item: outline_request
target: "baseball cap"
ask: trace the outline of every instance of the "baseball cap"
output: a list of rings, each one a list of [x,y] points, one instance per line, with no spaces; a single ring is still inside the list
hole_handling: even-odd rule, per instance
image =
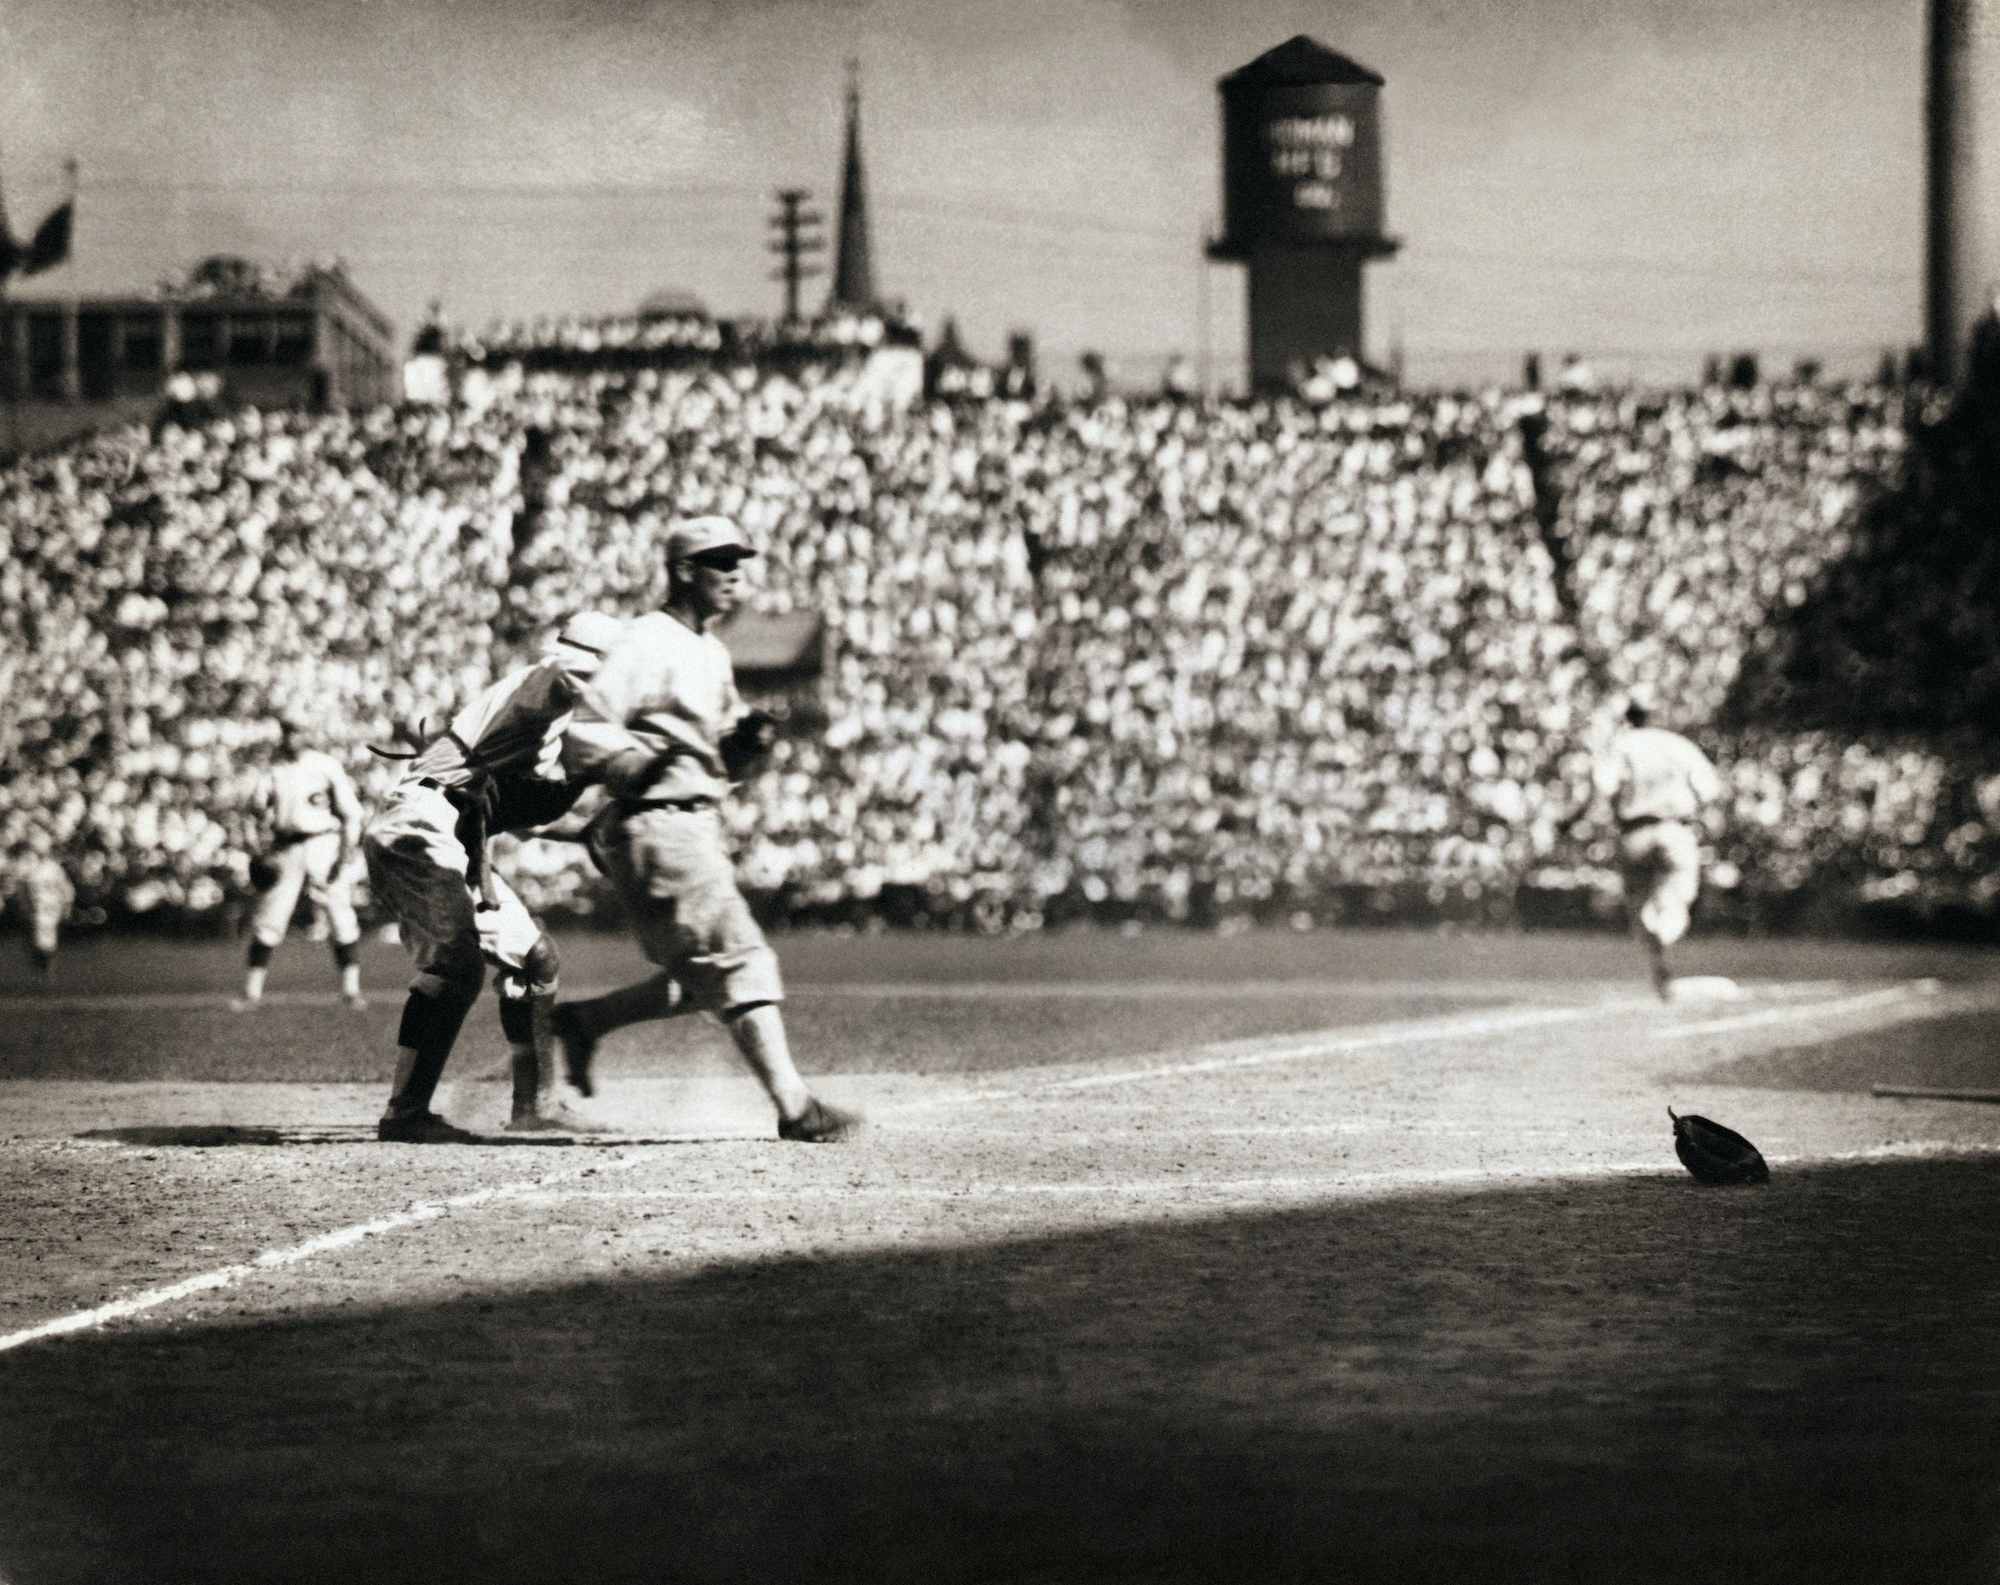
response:
[[[756,551],[742,531],[732,519],[718,514],[684,520],[671,529],[666,540],[666,557],[669,562],[684,560],[722,550],[733,550],[742,558],[757,555]]]
[[[587,677],[596,670],[605,653],[620,636],[625,625],[620,619],[601,612],[587,611],[570,616],[559,632],[552,648],[570,672]]]

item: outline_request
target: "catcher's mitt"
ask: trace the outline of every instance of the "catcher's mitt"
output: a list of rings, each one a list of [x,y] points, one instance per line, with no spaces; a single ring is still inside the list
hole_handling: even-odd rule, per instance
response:
[[[761,710],[748,711],[717,744],[726,772],[731,781],[739,780],[770,752],[777,739],[777,720]]]
[[[256,855],[249,861],[249,878],[251,886],[258,892],[268,891],[275,886],[280,878],[280,872],[276,864],[265,855]]]
[[[1698,1115],[1677,1116],[1670,1107],[1676,1154],[1689,1172],[1702,1182],[1716,1185],[1763,1182],[1769,1179],[1769,1166],[1753,1144],[1737,1132]]]

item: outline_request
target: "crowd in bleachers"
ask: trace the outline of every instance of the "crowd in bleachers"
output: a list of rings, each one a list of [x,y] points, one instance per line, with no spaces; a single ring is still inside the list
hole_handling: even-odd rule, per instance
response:
[[[1653,693],[1664,722],[1695,729],[1733,789],[1713,834],[1713,887],[1795,889],[1831,876],[1862,896],[1992,900],[2000,863],[2000,806],[1971,770],[1913,746],[1707,730],[1772,609],[1797,603],[1849,545],[1860,505],[1900,467],[1906,393],[1883,384],[1787,383],[1666,393],[1320,394],[1323,400],[989,399],[892,404],[841,364],[503,369],[486,342],[477,400],[339,416],[241,412],[201,427],[122,430],[0,471],[0,665],[7,667],[0,838],[11,853],[42,832],[64,854],[85,897],[119,908],[209,911],[242,894],[249,861],[245,792],[283,717],[300,722],[378,797],[396,769],[366,748],[440,720],[577,608],[641,611],[664,594],[659,539],[678,515],[730,512],[766,549],[749,567],[755,609],[822,611],[833,637],[823,723],[793,732],[730,809],[745,885],[797,911],[883,906],[987,929],[1022,928],[1089,910],[1214,921],[1260,911],[1323,918],[1356,889],[1476,903],[1521,885],[1604,888],[1613,870],[1609,825],[1589,804],[1589,761],[1629,689]],[[533,904],[587,908],[595,878],[575,846],[528,842],[504,857]]]
[[[495,322],[476,332],[437,322],[419,336],[419,350],[437,353],[454,366],[497,370],[516,363],[530,370],[590,371],[611,368],[666,368],[742,362],[853,361],[880,346],[916,340],[917,332],[897,315],[840,311],[794,320],[716,320],[692,300],[643,307],[635,313],[592,317],[558,316]]]
[[[477,332],[456,332],[438,326],[425,347],[460,363],[477,366],[501,366],[517,361],[548,365],[600,363],[619,354],[654,355],[665,353],[712,354],[722,347],[722,329],[704,314],[607,315],[600,318],[556,317],[496,322]]]

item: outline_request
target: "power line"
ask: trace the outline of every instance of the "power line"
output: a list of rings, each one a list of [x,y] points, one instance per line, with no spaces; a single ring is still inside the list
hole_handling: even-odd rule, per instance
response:
[[[657,200],[701,196],[751,198],[752,190],[743,182],[693,179],[665,183],[560,185],[520,182],[411,182],[182,180],[155,182],[131,176],[88,180],[83,191],[145,191],[159,193],[269,194],[305,198],[339,195],[356,197],[389,196],[473,199],[503,197],[557,201]],[[1799,285],[1907,284],[1919,268],[1822,269],[1688,263],[1615,255],[1597,257],[1418,244],[1408,245],[1399,260],[1406,271],[1436,260],[1557,272],[1677,279],[1783,283]],[[1203,228],[1113,221],[1093,214],[1039,210],[978,202],[890,196],[874,200],[882,212],[1046,232],[1124,237],[1179,244],[1199,241]],[[701,227],[726,223],[707,216]]]
[[[82,191],[137,190],[165,193],[276,194],[376,196],[509,196],[566,198],[667,197],[698,193],[751,197],[751,190],[745,183],[692,179],[670,183],[616,183],[558,184],[525,182],[423,181],[310,181],[183,179],[153,180],[136,177],[99,177],[84,182]]]
[[[225,195],[269,194],[299,197],[351,196],[458,197],[514,197],[550,200],[600,200],[653,199],[706,195],[751,198],[753,190],[744,182],[690,179],[671,183],[567,184],[446,181],[424,182],[185,180],[151,181],[135,177],[108,177],[88,181],[84,191],[137,191],[161,194],[206,193]],[[956,203],[929,198],[876,199],[876,207],[892,211],[959,217],[1047,229],[1077,230],[1183,240],[1198,236],[1199,227],[1146,226],[1107,221],[1092,215],[1025,210],[970,201]]]
[[[1683,264],[1624,256],[1577,257],[1554,252],[1531,254],[1505,251],[1419,246],[1408,247],[1398,262],[1420,264],[1429,259],[1447,259],[1478,264],[1510,264],[1527,268],[1556,269],[1572,272],[1639,274],[1670,278],[1703,278],[1727,280],[1787,280],[1802,284],[1841,284],[1864,280],[1903,283],[1916,274],[1915,264],[1909,269],[1831,270],[1746,268],[1741,266]]]

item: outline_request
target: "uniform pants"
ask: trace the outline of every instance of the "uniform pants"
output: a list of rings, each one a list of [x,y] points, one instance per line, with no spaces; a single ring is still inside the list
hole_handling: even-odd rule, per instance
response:
[[[59,946],[60,928],[70,909],[71,899],[62,892],[51,888],[31,888],[27,892],[25,900],[33,949],[42,956],[53,956]]]
[[[486,876],[495,907],[468,884],[468,856],[457,835],[458,810],[439,789],[418,786],[398,792],[368,826],[362,844],[374,898],[395,917],[418,970],[415,987],[435,995],[445,981],[479,986],[486,963],[502,971],[504,991],[515,996],[546,993],[554,987],[536,984],[529,960],[543,932],[520,899],[489,866]]]
[[[1699,847],[1694,831],[1677,821],[1655,821],[1624,833],[1620,842],[1627,906],[1635,904],[1640,927],[1663,946],[1674,946],[1686,933],[1699,888]]]
[[[357,941],[360,932],[347,881],[334,873],[340,857],[341,833],[335,831],[318,834],[277,847],[269,856],[279,875],[274,885],[259,895],[251,920],[251,934],[256,941],[269,948],[283,942],[303,890],[314,908],[327,920],[333,942],[343,945]]]
[[[680,985],[683,1008],[725,1012],[784,999],[778,961],[736,884],[734,868],[724,848],[719,812],[712,808],[613,805],[592,827],[588,837],[595,856],[619,892],[644,955]]]

